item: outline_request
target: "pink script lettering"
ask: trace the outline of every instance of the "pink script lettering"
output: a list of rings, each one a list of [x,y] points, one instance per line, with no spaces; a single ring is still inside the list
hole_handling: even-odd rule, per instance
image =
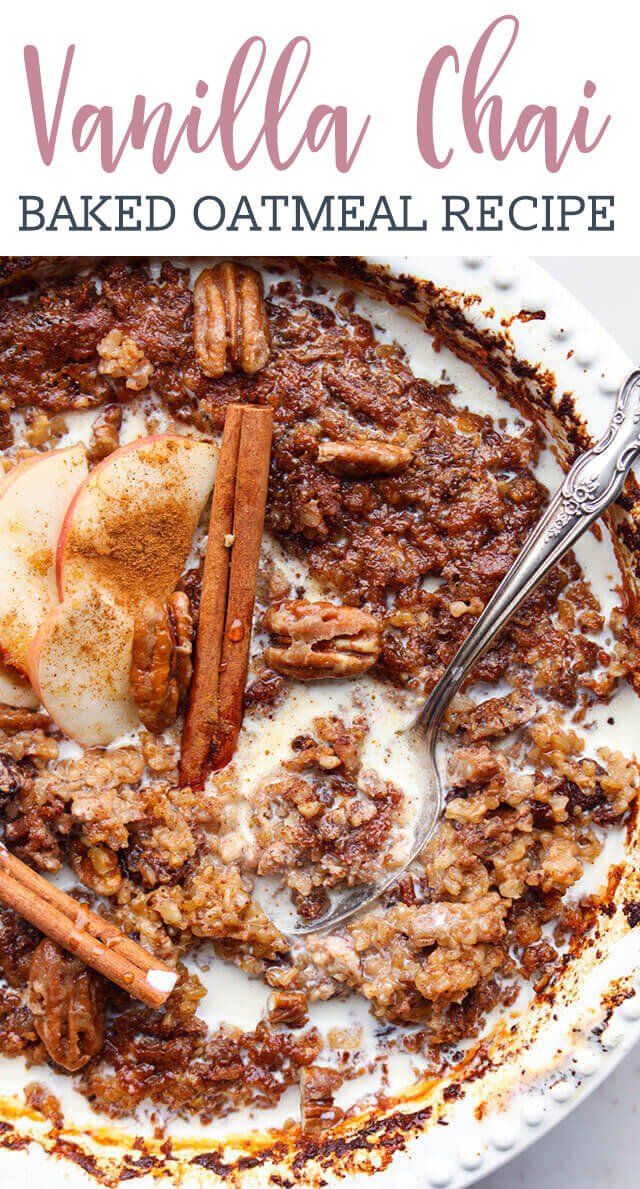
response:
[[[248,165],[262,145],[275,169],[287,170],[305,150],[314,154],[327,147],[339,172],[348,173],[358,155],[371,120],[369,115],[353,130],[348,109],[343,105],[317,104],[294,117],[290,107],[300,92],[312,51],[307,37],[295,37],[283,48],[267,80],[266,98],[261,105],[255,88],[265,75],[267,48],[262,37],[250,37],[238,50],[227,73],[214,119],[206,115],[200,102],[194,104],[181,120],[168,100],[150,108],[145,95],[135,95],[124,132],[117,133],[117,113],[112,105],[81,104],[71,117],[71,141],[77,152],[84,152],[97,142],[103,170],[114,173],[128,149],[140,151],[149,147],[153,168],[159,173],[167,172],[183,143],[193,153],[203,153],[217,139],[229,168],[239,170]],[[67,50],[52,106],[46,103],[38,48],[28,45],[23,52],[38,152],[46,165],[53,164],[64,112],[75,51],[73,44]],[[238,116],[254,97],[257,117],[247,143],[241,144]],[[194,90],[199,102],[207,99],[209,85],[200,79]]]
[[[514,15],[503,15],[492,22],[482,34],[471,53],[463,76],[460,100],[463,130],[467,143],[474,153],[481,154],[486,151],[498,161],[505,161],[514,149],[524,153],[531,151],[538,141],[542,141],[545,166],[550,173],[558,173],[572,148],[583,154],[591,153],[601,142],[611,118],[608,114],[593,134],[590,129],[591,113],[586,104],[580,104],[567,133],[563,135],[560,130],[561,118],[557,106],[527,103],[518,114],[510,132],[506,131],[505,99],[495,88],[502,70],[513,51],[519,34],[519,21]],[[445,46],[432,56],[423,77],[419,94],[417,120],[418,145],[423,160],[434,169],[442,169],[451,161],[454,151],[452,147],[439,151],[437,132],[439,104],[446,67],[452,67],[454,75],[460,74],[460,57],[454,46]],[[588,79],[583,88],[584,98],[590,100],[595,96],[596,85]]]

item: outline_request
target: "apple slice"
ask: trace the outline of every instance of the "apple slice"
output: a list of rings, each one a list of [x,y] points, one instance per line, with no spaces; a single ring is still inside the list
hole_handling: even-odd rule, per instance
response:
[[[60,599],[66,599],[87,585],[107,591],[118,604],[133,612],[145,596],[165,600],[174,589],[191,549],[194,532],[215,480],[218,449],[211,443],[178,435],[165,434],[138,439],[118,449],[92,470],[72,501],[62,527],[57,553],[57,580]]]
[[[14,708],[34,709],[40,704],[38,699],[29,683],[14,670],[0,662],[0,704]]]
[[[0,484],[0,654],[7,663],[26,674],[26,655],[28,646],[46,615],[57,602],[55,563],[56,546],[67,509],[74,493],[87,474],[87,467],[84,446],[78,445],[25,460],[6,475]]]
[[[28,650],[29,673],[36,693],[59,728],[69,737],[85,747],[104,746],[139,726],[139,717],[130,693],[129,678],[134,621],[129,613],[114,602],[106,592],[85,587],[49,613]]]

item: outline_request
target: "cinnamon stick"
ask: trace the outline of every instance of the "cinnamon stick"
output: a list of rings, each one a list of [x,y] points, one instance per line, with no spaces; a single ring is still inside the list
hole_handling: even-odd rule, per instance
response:
[[[223,767],[233,756],[243,716],[243,702],[249,659],[253,612],[266,504],[273,417],[273,409],[233,404],[227,410],[211,514],[203,578],[193,677],[182,743],[181,784],[201,789],[209,773]]]
[[[213,740],[217,733],[219,716],[218,703],[223,640],[229,581],[235,492],[243,406],[230,405],[227,410],[212,504],[203,576],[193,672],[182,740],[180,781],[183,786],[202,787]]]
[[[175,985],[176,975],[165,963],[151,955],[110,923],[49,882],[9,852],[4,845],[0,843],[0,900],[51,939],[136,998],[153,1008],[161,1007]]]

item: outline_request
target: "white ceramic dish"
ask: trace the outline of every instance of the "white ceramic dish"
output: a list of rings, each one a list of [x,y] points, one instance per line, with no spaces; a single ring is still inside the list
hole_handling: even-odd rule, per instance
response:
[[[187,1185],[236,1184],[244,1189],[276,1183],[313,1185],[322,1178],[327,1184],[375,1184],[376,1189],[402,1189],[409,1185],[463,1189],[517,1153],[556,1123],[609,1073],[623,1052],[640,1035],[640,930],[631,929],[621,905],[640,898],[634,841],[611,840],[593,878],[605,884],[609,864],[626,862],[613,902],[617,910],[599,921],[597,943],[590,944],[568,969],[553,1003],[539,1002],[523,1016],[515,1007],[507,1022],[494,1022],[484,1051],[471,1057],[468,1068],[395,1103],[386,1120],[369,1129],[370,1144],[356,1128],[347,1154],[340,1148],[309,1151],[292,1175],[290,1154],[266,1144],[257,1157],[231,1167],[242,1145],[226,1129],[228,1156],[194,1164],[215,1143],[215,1133],[200,1137],[191,1129],[180,1137],[181,1151],[165,1176],[159,1163],[154,1177],[141,1166],[134,1175],[138,1185],[178,1182]],[[471,328],[507,336],[505,361],[511,377],[515,356],[553,372],[556,380],[556,405],[562,393],[572,392],[576,411],[596,437],[610,419],[613,397],[630,361],[583,307],[530,260],[436,258],[372,259],[368,264],[388,271],[385,285],[424,310],[423,297],[398,277],[428,278],[440,288],[476,295],[479,301],[457,303],[467,323],[451,333],[471,336]],[[96,1182],[76,1164],[46,1156],[46,1126],[31,1118],[12,1119],[17,1132],[38,1141],[17,1151],[0,1150],[0,1189],[45,1178],[52,1187]],[[71,1120],[67,1139],[90,1150],[106,1173],[116,1147],[130,1148],[131,1134],[121,1133],[115,1148],[112,1129],[85,1142],[79,1115],[75,1131]],[[619,742],[629,753],[634,751],[634,695],[625,692],[617,699],[615,713]],[[0,1095],[17,1093],[30,1074],[14,1069],[0,1065]],[[463,1080],[465,1094],[455,1101],[442,1096],[447,1085]],[[521,310],[544,311],[545,319],[519,320]],[[408,342],[426,336],[407,321]],[[539,380],[525,368],[521,381],[532,388]],[[257,1128],[277,1122],[257,1117],[252,1125]],[[402,334],[402,323],[392,316],[392,332]],[[446,360],[444,353],[437,357],[440,368]]]

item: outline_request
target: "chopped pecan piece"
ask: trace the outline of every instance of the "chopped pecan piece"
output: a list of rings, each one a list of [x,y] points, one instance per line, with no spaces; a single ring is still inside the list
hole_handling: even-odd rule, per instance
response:
[[[36,1030],[52,1059],[68,1071],[78,1070],[103,1048],[104,1038],[105,1004],[102,980],[78,959],[66,953],[51,940],[45,939],[35,949],[30,966],[28,1002]]]
[[[325,743],[318,742],[311,736],[297,736],[292,742],[292,749],[295,755],[284,764],[287,768],[294,771],[303,771],[310,768],[318,768],[323,771],[331,771],[339,767],[342,761],[332,748]]]
[[[15,708],[0,704],[0,729],[10,735],[22,732],[34,732],[39,731],[48,732],[55,730],[55,725],[50,717],[44,712],[22,708]]]
[[[286,1025],[293,1028],[302,1027],[308,1020],[307,1008],[307,1000],[305,994],[300,991],[280,991],[276,990],[269,996],[267,1011],[269,1023],[273,1025]]]
[[[330,1048],[335,1051],[348,1053],[357,1051],[362,1048],[363,1040],[363,1031],[361,1027],[352,1027],[348,1028],[332,1028],[327,1031],[327,1040]]]
[[[63,416],[59,415],[50,416],[45,412],[34,410],[32,416],[27,414],[26,419],[27,423],[25,431],[25,437],[28,444],[36,449],[60,438],[68,431],[68,426]]]
[[[319,738],[309,735],[297,736],[292,742],[293,757],[283,765],[290,770],[299,771],[316,767],[326,772],[342,767],[345,773],[353,775],[359,771],[361,753],[367,730],[366,722],[358,716],[349,726],[335,714],[316,718],[313,724]]]
[[[254,705],[273,705],[278,701],[284,691],[284,683],[281,677],[275,673],[265,670],[263,675],[257,678],[246,687],[244,698],[244,704],[245,710]]]
[[[482,612],[484,605],[481,599],[474,596],[468,603],[462,600],[454,600],[449,603],[449,612],[454,619],[460,618],[466,615],[478,615]]]
[[[164,607],[154,599],[145,599],[135,619],[130,680],[132,693],[142,721],[149,731],[158,734],[173,722],[191,680],[192,666],[191,660],[193,628],[188,597],[182,592],[176,590]]]
[[[20,768],[14,759],[10,756],[0,752],[0,799],[7,797],[13,797],[23,789],[25,782],[24,776]]]
[[[61,1129],[64,1124],[64,1117],[59,1100],[44,1084],[37,1082],[27,1083],[24,1089],[24,1096],[26,1104],[51,1122],[55,1128]]]
[[[154,370],[153,366],[135,340],[115,327],[99,343],[97,349],[100,359],[97,372],[115,379],[125,378],[125,386],[130,390],[139,391],[147,387]]]
[[[87,452],[87,456],[90,462],[94,464],[105,458],[116,450],[120,445],[119,433],[122,422],[122,406],[115,404],[105,406],[93,423],[91,437]]]
[[[85,846],[76,838],[71,844],[70,853],[70,861],[73,871],[86,887],[97,894],[108,896],[116,894],[120,889],[122,882],[122,876],[118,858],[112,849],[105,845]]]
[[[334,1105],[333,1092],[341,1087],[343,1078],[336,1070],[319,1066],[312,1066],[302,1070],[300,1080],[301,1112],[301,1122],[302,1130],[307,1133],[318,1133],[338,1122],[343,1116],[343,1111]]]
[[[345,772],[354,775],[358,773],[361,765],[361,755],[368,729],[367,720],[358,714],[349,724],[336,715],[319,716],[314,721],[314,727],[320,737],[332,750],[339,758]]]
[[[504,697],[490,698],[472,707],[459,712],[452,709],[447,716],[447,730],[451,733],[461,732],[467,742],[474,743],[489,738],[498,738],[530,722],[536,715],[538,708],[537,700],[530,692],[517,690]]]
[[[380,630],[377,620],[370,614],[354,607],[340,606],[324,601],[293,600],[270,608],[264,622],[276,641],[264,651],[268,666],[287,677],[303,680],[353,677],[366,672],[376,661],[380,652]]]
[[[503,759],[484,744],[458,748],[448,759],[448,779],[452,788],[464,788],[479,784],[486,784],[502,771],[504,763]]]
[[[270,352],[270,337],[261,277],[254,269],[231,262],[221,262],[213,268],[203,270],[197,278],[194,288],[194,344],[197,358],[201,368],[210,378],[219,378],[226,372],[240,370],[249,375],[254,375],[267,363]]]
[[[318,448],[318,462],[336,475],[349,478],[356,478],[371,475],[389,475],[398,473],[409,465],[413,457],[413,451],[407,447],[391,442],[386,442],[376,439],[350,439],[337,442],[321,442]]]

